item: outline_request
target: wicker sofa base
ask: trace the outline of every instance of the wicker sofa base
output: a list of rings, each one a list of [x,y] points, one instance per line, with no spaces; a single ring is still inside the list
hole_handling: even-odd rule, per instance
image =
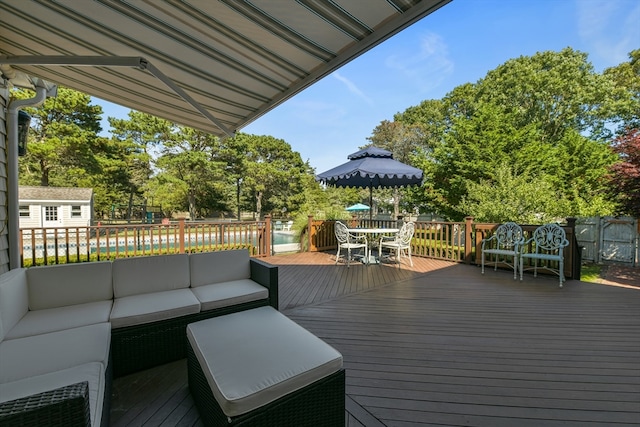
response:
[[[91,424],[90,417],[89,384],[85,381],[34,395],[0,404],[0,426],[32,426],[37,427],[50,426],[89,427]]]
[[[119,377],[185,358],[187,357],[186,338],[186,326],[190,323],[235,312],[264,306],[269,304],[269,300],[259,300],[201,312],[186,316],[140,325],[136,325],[122,328],[112,329],[111,336],[111,347],[114,377]]]
[[[295,392],[284,396],[269,404],[243,415],[231,418],[225,415],[215,399],[202,369],[189,343],[187,342],[188,358],[188,380],[190,390],[205,426],[285,426],[308,427],[333,427],[345,425],[345,371],[342,369]]]
[[[58,427],[62,426],[69,427],[91,427],[89,388],[88,382],[84,381],[11,401],[0,403],[0,427]],[[112,384],[112,367],[110,363],[105,373],[105,383],[102,410],[102,414],[95,414],[101,418],[100,426],[109,426],[110,416]]]

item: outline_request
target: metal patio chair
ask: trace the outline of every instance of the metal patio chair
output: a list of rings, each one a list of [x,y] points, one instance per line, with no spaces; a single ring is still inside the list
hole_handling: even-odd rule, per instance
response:
[[[508,222],[499,226],[494,234],[488,238],[482,240],[481,259],[481,271],[484,275],[485,267],[485,255],[488,254],[494,255],[494,271],[497,270],[497,263],[501,262],[509,266],[512,266],[514,271],[514,279],[517,279],[518,261],[520,250],[520,246],[524,241],[524,237],[522,229],[519,225],[513,222]],[[512,264],[507,260],[508,256],[512,258]],[[501,261],[500,260],[501,255],[503,257]]]
[[[569,245],[564,229],[555,223],[550,223],[538,227],[534,232],[533,237],[526,241],[522,247],[522,251],[520,255],[520,280],[523,281],[524,260],[533,260],[533,266],[525,268],[528,270],[534,269],[534,277],[537,277],[537,270],[540,268],[551,272],[559,276],[559,287],[562,288],[565,280],[564,271],[564,248]],[[542,265],[538,267],[538,261],[547,261]],[[550,263],[557,262],[559,268],[556,268]],[[529,247],[531,248],[530,252],[523,252]]]
[[[408,222],[403,224],[398,233],[394,236],[382,236],[380,240],[379,247],[380,253],[385,247],[395,252],[395,258],[400,268],[402,253],[406,253],[409,260],[410,266],[413,266],[411,255],[411,243],[415,230],[415,226],[413,222]]]
[[[349,267],[352,249],[360,249],[364,248],[365,257],[368,252],[368,248],[366,236],[363,235],[359,236],[350,233],[346,225],[340,221],[336,221],[335,226],[335,235],[338,242],[338,247],[336,257],[336,264],[338,263],[342,249],[347,249],[347,254],[346,259],[347,263],[347,267]]]

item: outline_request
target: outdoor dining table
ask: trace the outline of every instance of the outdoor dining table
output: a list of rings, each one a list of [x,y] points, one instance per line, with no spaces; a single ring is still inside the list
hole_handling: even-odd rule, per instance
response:
[[[385,235],[395,234],[399,232],[399,228],[348,228],[349,233],[356,235],[364,235],[367,237],[367,241],[374,240],[374,241],[378,239],[378,236]],[[367,243],[366,264],[375,263],[379,263],[380,257],[381,259],[380,247],[378,247],[378,257],[371,260],[371,246]]]

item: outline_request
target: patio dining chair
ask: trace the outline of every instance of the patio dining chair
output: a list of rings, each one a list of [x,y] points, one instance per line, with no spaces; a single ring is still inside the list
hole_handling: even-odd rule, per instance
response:
[[[497,270],[497,266],[502,256],[503,257],[501,262],[509,266],[513,267],[514,273],[514,279],[517,279],[518,261],[520,246],[524,241],[524,237],[522,229],[519,225],[513,222],[507,222],[499,226],[494,234],[488,238],[482,240],[481,255],[481,273],[484,274],[485,266],[485,255],[489,254],[494,256],[494,271]],[[508,257],[512,258],[512,263],[509,262]]]
[[[348,268],[350,263],[352,250],[357,249],[364,249],[364,258],[368,252],[368,248],[366,236],[362,235],[355,235],[350,233],[346,225],[340,221],[336,221],[335,226],[335,235],[338,242],[338,247],[336,257],[336,264],[338,263],[342,249],[346,249],[347,253],[346,260]]]
[[[520,256],[520,280],[523,280],[524,260],[532,260],[534,266],[525,268],[534,270],[534,277],[537,277],[537,270],[540,268],[559,275],[559,287],[562,288],[565,280],[564,271],[564,248],[569,245],[564,229],[557,224],[553,223],[549,223],[538,227],[534,232],[533,236],[522,245],[522,250]],[[538,267],[539,261],[546,262],[542,265]],[[557,263],[557,268],[551,263]],[[530,248],[528,252],[524,251]]]
[[[410,266],[413,266],[411,256],[411,241],[415,232],[415,226],[413,222],[405,222],[395,236],[382,236],[379,243],[379,251],[381,252],[385,247],[395,252],[395,260],[400,268],[402,254],[406,253],[409,260]]]

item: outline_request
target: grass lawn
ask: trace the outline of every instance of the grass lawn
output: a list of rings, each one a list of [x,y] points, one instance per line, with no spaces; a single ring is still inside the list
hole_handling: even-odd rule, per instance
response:
[[[597,283],[601,277],[602,266],[595,264],[583,264],[581,270],[581,281],[588,282]]]

